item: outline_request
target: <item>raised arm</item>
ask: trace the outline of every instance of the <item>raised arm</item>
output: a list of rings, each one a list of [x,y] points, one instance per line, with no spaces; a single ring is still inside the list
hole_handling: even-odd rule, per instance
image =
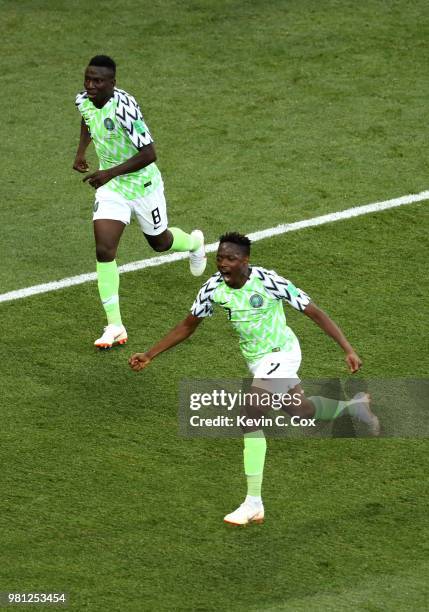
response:
[[[345,359],[349,368],[352,373],[356,372],[360,369],[362,362],[352,346],[347,339],[342,331],[334,321],[322,310],[313,303],[311,302],[304,308],[304,314],[314,321],[326,334],[333,338],[346,354]]]
[[[85,158],[85,154],[88,147],[91,141],[91,137],[87,127],[83,119],[81,121],[80,138],[78,148],[73,166],[73,169],[81,173],[88,172],[89,166]]]
[[[163,352],[168,350],[178,344],[182,342],[192,335],[203,319],[190,314],[169,332],[158,342],[144,353],[136,353],[129,358],[129,365],[133,370],[138,371],[147,367],[154,357]]]

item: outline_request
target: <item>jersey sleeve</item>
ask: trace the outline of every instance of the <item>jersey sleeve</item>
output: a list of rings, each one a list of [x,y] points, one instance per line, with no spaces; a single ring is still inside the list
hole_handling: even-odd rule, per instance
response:
[[[222,281],[221,274],[217,273],[209,278],[201,288],[191,308],[191,314],[197,317],[202,318],[208,317],[213,315],[214,305],[214,293],[218,285]]]
[[[311,302],[311,298],[302,290],[298,288],[289,280],[279,275],[274,270],[266,270],[262,268],[257,268],[256,272],[262,282],[267,293],[278,300],[282,299],[286,301],[294,308],[299,311],[304,311],[305,307]]]
[[[75,105],[80,112],[80,107],[83,102],[88,98],[86,90],[77,94],[75,100]]]
[[[145,122],[138,104],[134,97],[121,90],[116,90],[115,95],[117,103],[116,116],[123,129],[127,132],[130,139],[133,144],[137,149],[141,149],[142,147],[153,143],[153,139]]]

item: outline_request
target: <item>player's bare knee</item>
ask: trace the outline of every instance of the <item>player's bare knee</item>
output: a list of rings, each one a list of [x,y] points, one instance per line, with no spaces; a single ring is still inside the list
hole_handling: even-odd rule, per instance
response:
[[[161,242],[157,243],[154,243],[150,245],[153,250],[157,252],[164,252],[168,250],[169,248],[170,247]]]
[[[160,234],[154,235],[144,234],[146,239],[153,250],[157,252],[163,252],[167,251],[171,248],[174,238],[171,232],[167,229]]]
[[[101,244],[96,244],[96,257],[98,262],[110,262],[114,260],[116,256],[116,248],[107,245]]]
[[[296,416],[304,418],[310,418],[314,416],[315,410],[314,406],[308,399],[301,395],[298,401],[281,406],[283,410],[292,417]]]
[[[298,416],[305,418],[310,418],[314,416],[315,412],[315,408],[312,402],[306,398],[302,397],[300,405],[298,407]]]
[[[172,242],[172,237],[161,235],[157,236],[146,236],[147,239],[152,249],[157,252],[164,252],[170,249]]]

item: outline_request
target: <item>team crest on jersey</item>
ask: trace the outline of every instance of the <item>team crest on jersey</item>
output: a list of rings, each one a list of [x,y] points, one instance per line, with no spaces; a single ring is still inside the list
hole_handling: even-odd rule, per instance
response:
[[[112,131],[116,128],[112,119],[108,117],[104,120],[104,124],[105,128],[109,131]]]
[[[99,202],[97,201],[95,201],[93,207],[93,211],[95,212],[97,211],[99,206]]]
[[[250,298],[249,300],[250,304],[253,308],[259,308],[262,306],[264,301],[262,296],[258,294],[253,294]]]

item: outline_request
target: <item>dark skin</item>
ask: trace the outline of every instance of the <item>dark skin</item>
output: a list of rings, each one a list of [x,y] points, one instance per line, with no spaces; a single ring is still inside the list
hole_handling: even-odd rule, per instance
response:
[[[218,249],[216,260],[218,270],[221,274],[226,284],[233,289],[241,289],[249,278],[249,258],[240,246],[234,243],[221,243]],[[147,367],[156,356],[182,342],[192,335],[201,323],[203,319],[190,314],[169,332],[157,343],[146,352],[133,354],[129,360],[130,367],[135,371],[139,371]],[[309,303],[304,310],[304,314],[311,319],[329,336],[341,347],[345,354],[345,360],[351,373],[357,372],[363,363],[336,323],[323,311],[313,303]],[[300,416],[304,418],[313,417],[315,410],[313,404],[306,398],[300,385],[296,385],[289,393],[300,395],[299,406],[291,406],[284,409],[292,416]],[[257,391],[257,381],[254,380],[254,390]],[[247,431],[251,431],[259,429],[250,427]]]
[[[138,171],[156,161],[156,152],[152,143],[143,147],[133,156],[121,164],[105,170],[98,170],[86,176],[83,180],[95,189],[99,188],[118,176]],[[109,262],[115,259],[120,239],[126,225],[120,221],[107,219],[99,219],[94,221],[94,234],[96,245],[96,256],[98,262]],[[96,108],[102,108],[113,96],[116,82],[113,72],[108,67],[88,66],[85,71],[84,86],[90,99]],[[85,157],[86,151],[91,141],[91,137],[83,119],[81,123],[80,138],[78,148],[72,169],[84,174],[90,169]],[[168,250],[172,246],[173,236],[167,228],[163,233],[156,236],[144,234],[149,244],[155,251],[160,252]]]

